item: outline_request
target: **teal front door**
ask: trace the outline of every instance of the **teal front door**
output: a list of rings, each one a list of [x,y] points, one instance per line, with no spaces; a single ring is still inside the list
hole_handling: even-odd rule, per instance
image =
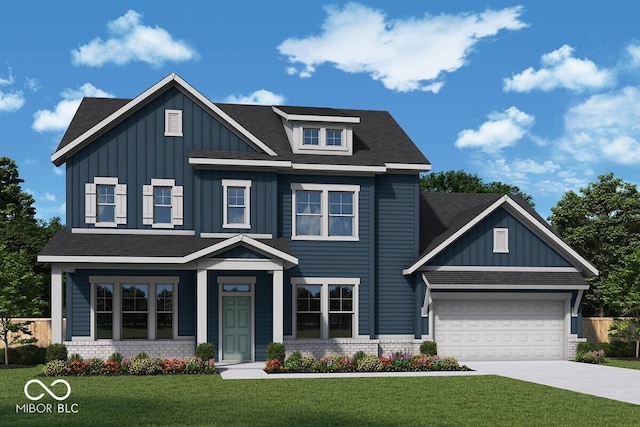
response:
[[[251,335],[251,296],[234,296],[226,295],[222,297],[222,360],[251,361],[252,336]]]

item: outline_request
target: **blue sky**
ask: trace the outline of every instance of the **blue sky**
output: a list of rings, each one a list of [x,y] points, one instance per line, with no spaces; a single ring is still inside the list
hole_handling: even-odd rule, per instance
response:
[[[116,1],[94,2],[13,2],[3,5],[3,22],[0,29],[0,155],[14,158],[25,181],[23,188],[33,194],[39,218],[64,217],[64,168],[55,168],[49,160],[83,96],[132,98],[174,71],[212,101],[315,106],[388,110],[428,157],[435,171],[464,170],[488,181],[497,180],[516,185],[533,196],[538,210],[545,218],[566,190],[576,191],[609,171],[629,182],[640,183],[640,28],[637,24],[640,8],[637,2],[614,2],[603,8],[598,2],[516,1],[341,2],[317,1],[152,2]]]

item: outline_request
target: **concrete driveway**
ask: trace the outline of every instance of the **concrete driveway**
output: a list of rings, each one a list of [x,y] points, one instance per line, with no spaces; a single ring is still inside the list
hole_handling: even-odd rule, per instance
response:
[[[567,361],[525,361],[521,362],[470,362],[465,364],[480,374],[492,374],[578,392],[640,405],[640,370],[627,369]]]

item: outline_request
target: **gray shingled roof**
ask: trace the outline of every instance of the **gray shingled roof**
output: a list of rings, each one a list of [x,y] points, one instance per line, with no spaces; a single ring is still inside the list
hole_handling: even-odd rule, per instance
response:
[[[589,283],[584,279],[580,273],[560,272],[532,272],[494,271],[426,271],[424,274],[431,285],[476,285],[480,286],[491,285],[512,285],[517,288],[521,286],[528,289],[532,287],[543,285],[552,285],[585,286]]]
[[[295,114],[340,115],[347,117],[360,117],[360,123],[353,124],[354,136],[353,156],[317,155],[293,154],[280,117],[270,106],[248,105],[216,103],[217,106],[270,148],[277,153],[277,158],[260,153],[253,154],[250,160],[290,160],[298,163],[370,166],[382,166],[386,163],[429,164],[428,160],[387,111],[357,110],[308,107],[298,107],[278,106],[279,109]],[[84,98],[58,147],[57,152],[131,100],[125,99],[93,98]],[[224,158],[243,159],[249,154],[236,152],[202,151],[193,151],[190,155],[203,158]]]
[[[94,256],[109,257],[113,256],[122,257],[184,257],[223,241],[224,239],[199,238],[192,236],[168,235],[124,234],[90,234],[59,232],[51,239],[39,254],[43,256],[75,256],[79,257]],[[255,239],[276,249],[287,254],[292,255],[285,239],[278,239]]]

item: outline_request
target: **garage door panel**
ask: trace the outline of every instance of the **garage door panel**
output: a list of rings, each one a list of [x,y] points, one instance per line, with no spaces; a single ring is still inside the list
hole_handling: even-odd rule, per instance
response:
[[[565,302],[561,300],[539,301],[436,301],[434,303],[434,332],[440,355],[457,357],[463,361],[484,360],[551,359],[563,359],[565,351],[564,316]]]

